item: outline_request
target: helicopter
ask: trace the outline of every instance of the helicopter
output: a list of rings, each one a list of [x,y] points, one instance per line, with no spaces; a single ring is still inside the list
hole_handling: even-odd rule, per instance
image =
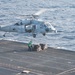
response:
[[[2,36],[5,36],[7,32],[13,32],[26,33],[31,33],[34,38],[35,38],[37,34],[41,34],[40,33],[44,36],[47,34],[45,33],[53,32],[57,32],[57,30],[53,27],[51,23],[47,22],[37,19],[41,13],[45,12],[46,10],[47,9],[43,9],[34,14],[30,15],[19,15],[24,17],[25,16],[26,16],[29,18],[23,19],[11,25],[5,26],[4,27],[0,26],[0,31],[5,31],[6,33]]]

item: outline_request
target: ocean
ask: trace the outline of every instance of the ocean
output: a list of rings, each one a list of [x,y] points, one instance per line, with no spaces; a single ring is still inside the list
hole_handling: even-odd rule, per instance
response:
[[[33,40],[33,43],[44,43],[48,44],[48,46],[56,48],[57,48],[61,49],[60,48],[68,50],[75,51],[75,0],[0,0],[0,26],[12,25],[13,24],[21,20],[22,19],[24,19],[24,17],[19,15],[28,15],[33,14],[40,10],[41,9],[48,9],[48,10],[44,12],[44,13],[39,16],[39,19],[42,19],[43,21],[47,21],[51,23],[57,30],[57,33],[49,33],[45,36],[43,36],[40,34],[38,34],[36,38],[33,38],[30,34],[22,33],[24,34],[20,33],[12,33],[14,32],[6,34],[6,37],[3,37],[3,35],[5,32],[0,31],[0,40],[8,40],[22,42],[27,43],[31,40]]]

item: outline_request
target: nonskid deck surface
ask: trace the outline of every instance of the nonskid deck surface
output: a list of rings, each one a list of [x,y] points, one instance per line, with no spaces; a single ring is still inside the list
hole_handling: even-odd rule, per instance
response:
[[[28,49],[27,44],[17,42],[2,40],[0,40],[0,75],[75,75],[75,52],[70,51],[61,49],[57,49],[51,48],[51,47],[46,50],[38,52],[34,51],[28,51]],[[26,70],[24,71],[27,71],[23,73],[22,71]]]

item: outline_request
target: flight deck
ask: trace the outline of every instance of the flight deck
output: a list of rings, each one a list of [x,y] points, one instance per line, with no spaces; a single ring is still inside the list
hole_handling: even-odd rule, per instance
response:
[[[0,40],[0,75],[75,75],[75,52],[67,50],[61,49],[57,49],[49,47],[47,50],[37,51],[39,52],[35,51],[28,51],[28,49],[27,44],[18,42],[4,40]]]

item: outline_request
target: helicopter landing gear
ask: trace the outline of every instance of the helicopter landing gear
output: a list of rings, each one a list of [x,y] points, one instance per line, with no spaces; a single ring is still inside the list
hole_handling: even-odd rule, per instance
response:
[[[43,36],[47,35],[45,34],[47,33],[43,33]]]
[[[34,39],[36,36],[36,34],[33,34]]]
[[[2,36],[5,37],[5,34]]]
[[[7,33],[7,32],[3,34],[3,37],[5,37]]]
[[[6,34],[8,34],[8,32],[5,32],[3,35],[3,37],[6,37]]]

